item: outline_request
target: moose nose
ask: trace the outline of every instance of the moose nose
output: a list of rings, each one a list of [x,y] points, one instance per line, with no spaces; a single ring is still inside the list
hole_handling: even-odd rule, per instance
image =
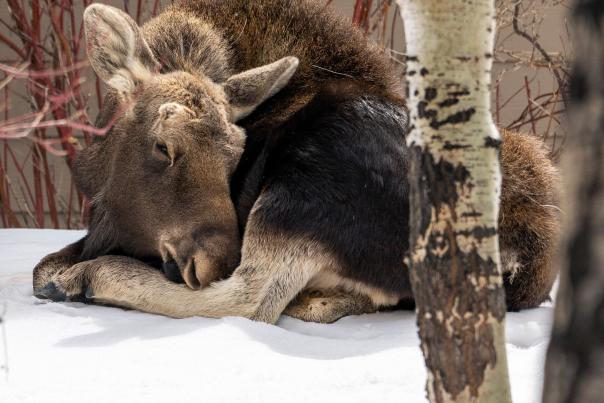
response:
[[[182,276],[178,265],[175,260],[171,259],[162,264],[162,271],[168,280],[177,283],[184,283],[184,280]]]
[[[183,282],[192,289],[199,289],[225,276],[227,271],[235,267],[234,263],[233,254],[227,247],[229,244],[223,236],[219,237],[206,238],[195,241],[188,237],[183,239],[166,241],[161,244],[161,254],[163,259],[162,270],[167,279],[174,282]],[[238,260],[238,252],[235,256]]]
[[[162,269],[165,275],[169,280],[177,282],[182,281],[191,289],[198,289],[227,276],[236,268],[240,258],[240,244],[236,231],[218,230],[211,228],[204,228],[179,236],[162,239],[159,246],[163,262]]]
[[[196,275],[195,260],[191,252],[195,249],[193,243],[181,241],[175,245],[170,242],[165,242],[161,245],[164,262],[162,265],[162,270],[165,276],[171,281],[179,283],[183,282],[193,289],[199,289],[201,284]]]

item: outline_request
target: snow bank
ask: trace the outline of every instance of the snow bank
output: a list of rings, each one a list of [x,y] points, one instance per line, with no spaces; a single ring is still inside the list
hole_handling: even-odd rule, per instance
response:
[[[36,299],[31,292],[31,270],[40,258],[81,237],[83,232],[42,230],[0,230],[0,313],[4,304],[7,311],[4,318],[9,374],[0,373],[0,402],[313,402],[424,402],[425,374],[412,312],[394,312],[348,317],[329,325],[307,323],[283,316],[276,327],[239,318],[210,319],[198,318],[178,320],[132,311],[73,303],[54,303]],[[518,403],[536,403],[540,401],[544,357],[548,341],[552,312],[551,306],[507,315],[507,345],[514,401]],[[0,331],[0,364],[5,365],[2,335]]]

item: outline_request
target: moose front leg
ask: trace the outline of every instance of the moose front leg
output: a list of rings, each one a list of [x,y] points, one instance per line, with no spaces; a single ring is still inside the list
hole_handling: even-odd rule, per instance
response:
[[[86,238],[82,238],[76,242],[69,245],[57,252],[45,256],[35,267],[33,271],[33,291],[35,296],[39,298],[47,298],[56,299],[60,297],[52,293],[51,287],[44,288],[49,284],[51,278],[58,273],[67,270],[77,263],[82,252],[84,244]]]
[[[105,255],[90,260],[80,261],[65,269],[57,271],[46,279],[46,283],[41,288],[39,292],[41,296],[58,302],[65,301],[78,301],[93,302],[118,305],[129,308],[137,308],[136,303],[131,304],[126,300],[117,296],[128,294],[124,288],[133,286],[132,295],[143,295],[147,286],[151,289],[159,289],[167,283],[172,285],[160,272],[140,261],[130,257],[117,255]],[[98,296],[93,299],[96,294],[95,290],[99,292]]]
[[[228,316],[239,316],[274,324],[286,307],[319,271],[339,269],[337,259],[323,246],[314,239],[267,223],[266,212],[274,207],[272,203],[264,203],[261,195],[249,216],[244,237],[240,265],[228,279],[212,283],[208,286],[199,290],[194,290],[184,285],[171,282],[160,272],[138,260],[129,257],[108,255],[77,263],[68,270],[58,273],[51,278],[47,286],[59,290],[69,297],[83,296],[96,302],[126,307],[177,318],[199,316],[218,318]]]
[[[67,298],[84,297],[95,302],[125,307],[178,318],[196,316],[219,318],[227,316],[240,316],[269,323],[275,323],[287,305],[307,284],[310,278],[329,263],[328,257],[319,245],[311,241],[296,237],[288,237],[283,234],[272,234],[257,228],[248,231],[242,254],[242,262],[230,278],[213,283],[200,290],[193,290],[184,285],[171,282],[160,272],[138,260],[129,257],[108,255],[81,262],[53,276],[47,286],[64,294]]]

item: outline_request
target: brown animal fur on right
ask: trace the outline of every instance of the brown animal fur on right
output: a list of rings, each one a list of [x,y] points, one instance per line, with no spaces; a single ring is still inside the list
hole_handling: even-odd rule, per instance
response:
[[[507,304],[515,309],[523,309],[535,306],[547,299],[557,273],[552,268],[552,260],[560,233],[560,211],[559,207],[560,181],[558,172],[552,163],[542,142],[533,136],[502,130],[503,141],[501,151],[502,189],[500,205],[499,226],[500,247],[503,256],[510,259],[502,259]]]

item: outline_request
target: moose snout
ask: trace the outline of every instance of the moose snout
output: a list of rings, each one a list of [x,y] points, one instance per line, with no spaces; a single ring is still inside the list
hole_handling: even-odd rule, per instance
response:
[[[239,239],[232,240],[224,236],[214,236],[203,240],[183,239],[161,242],[161,252],[163,261],[162,270],[165,276],[171,281],[178,283],[184,282],[187,286],[193,289],[199,289],[208,285],[212,282],[225,277],[235,268],[239,258]]]
[[[178,264],[172,259],[162,263],[162,271],[166,277],[171,281],[177,283],[184,283],[184,280],[180,271]]]

